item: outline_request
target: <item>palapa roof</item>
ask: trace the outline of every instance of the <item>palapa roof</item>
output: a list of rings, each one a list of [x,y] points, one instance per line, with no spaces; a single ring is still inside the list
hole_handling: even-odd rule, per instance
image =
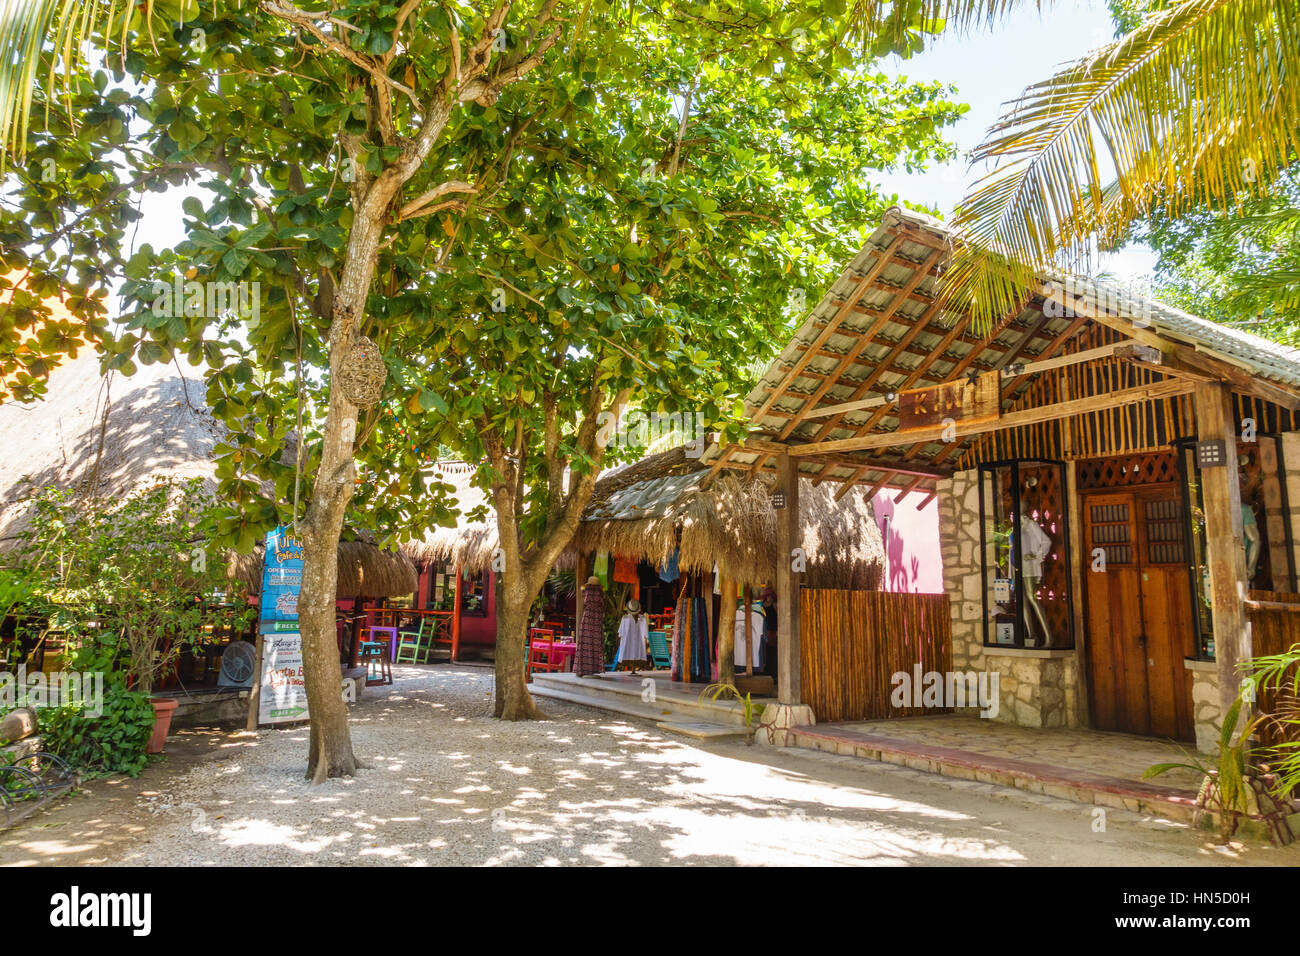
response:
[[[716,566],[725,578],[758,587],[775,582],[777,512],[772,503],[772,478],[764,474],[751,478],[726,475],[706,484],[709,469],[680,448],[650,456],[624,468],[610,470],[598,481],[571,550],[588,553],[602,550],[662,566],[679,547],[679,568],[708,573]],[[836,501],[833,487],[802,480],[800,492],[801,544],[808,558],[804,582],[819,588],[878,589],[883,571],[883,544],[867,495],[858,488]]]
[[[204,383],[197,377],[186,377],[171,365],[140,366],[135,375],[100,375],[98,356],[88,349],[51,373],[47,397],[31,404],[0,404],[0,434],[6,437],[6,453],[0,457],[0,551],[12,549],[29,519],[28,495],[32,486],[71,488],[87,496],[119,499],[159,479],[201,479],[209,492],[215,491],[215,465],[210,455],[224,431],[204,403]],[[416,570],[408,559],[360,540],[339,543],[338,593],[342,597],[380,597],[411,593],[417,586]],[[260,547],[252,556],[229,553],[228,576],[260,588],[262,558]]]
[[[488,502],[485,492],[472,484],[478,466],[458,461],[439,461],[433,465],[431,478],[452,487],[451,497],[461,516],[453,527],[430,527],[423,536],[399,544],[399,551],[419,566],[461,564],[466,571],[478,572],[488,568],[499,540],[495,515]],[[466,516],[484,510],[486,516],[471,518]]]
[[[887,211],[883,220],[746,397],[746,408],[758,431],[747,447],[710,448],[704,459],[716,468],[757,472],[774,466],[775,442],[789,447],[888,435],[898,429],[896,393],[996,371],[1008,378],[1000,393],[1003,412],[1023,405],[1034,376],[1014,374],[1016,366],[1084,351],[1080,343],[1092,327],[1161,350],[1189,368],[1230,384],[1233,390],[1288,409],[1300,408],[1300,351],[1203,319],[1103,282],[1055,274],[1041,276],[1042,288],[1027,291],[1024,306],[982,334],[972,328],[970,315],[949,309],[939,296],[939,281],[956,239],[939,220],[895,207]],[[800,473],[820,481],[933,488],[936,480],[948,476],[978,438],[964,436],[956,441],[876,442],[871,448],[804,449],[798,456]],[[1105,305],[1104,314],[1083,315],[1072,309],[1047,309],[1045,295],[1051,283],[1084,292]],[[838,407],[854,403],[869,406],[846,410]]]

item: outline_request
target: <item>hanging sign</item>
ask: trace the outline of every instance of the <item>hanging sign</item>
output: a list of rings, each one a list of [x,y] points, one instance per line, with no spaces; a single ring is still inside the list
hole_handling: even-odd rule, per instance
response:
[[[923,388],[900,392],[898,396],[899,431],[939,425],[949,420],[957,422],[975,422],[993,420],[999,416],[1000,402],[1000,374],[995,371]]]
[[[259,694],[259,723],[266,724],[305,720],[309,717],[303,672],[301,636],[298,621],[298,600],[301,587],[304,552],[303,543],[284,526],[267,534],[262,585],[259,630],[263,637],[263,663]]]

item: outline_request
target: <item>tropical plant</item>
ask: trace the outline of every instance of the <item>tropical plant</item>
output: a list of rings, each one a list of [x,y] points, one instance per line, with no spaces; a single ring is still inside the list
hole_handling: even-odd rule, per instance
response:
[[[166,479],[116,501],[86,500],[67,490],[42,488],[32,498],[32,520],[21,536],[17,564],[31,569],[31,585],[23,604],[24,611],[67,635],[74,652],[93,655],[94,669],[121,675],[125,684],[147,696],[157,680],[200,635],[204,616],[204,599],[216,590],[227,587],[222,553],[209,554],[213,533],[211,503],[200,478],[181,483]],[[58,560],[42,560],[53,546]]]
[[[1295,645],[1278,654],[1255,657],[1244,664],[1255,690],[1273,690],[1279,703],[1275,713],[1269,714],[1266,719],[1281,732],[1277,742],[1265,748],[1264,754],[1277,778],[1275,793],[1281,797],[1300,791],[1300,645]]]
[[[1204,777],[1200,798],[1210,808],[1217,812],[1220,838],[1224,843],[1236,832],[1242,816],[1249,814],[1253,808],[1251,779],[1256,775],[1255,754],[1251,739],[1263,718],[1259,715],[1247,720],[1244,726],[1238,728],[1244,703],[1239,695],[1223,720],[1218,743],[1218,756],[1212,767],[1208,766],[1194,755],[1185,753],[1187,760],[1157,763],[1144,770],[1143,779],[1149,779],[1177,769],[1194,770]]]
[[[944,283],[948,295],[969,300],[977,322],[988,323],[1005,314],[1039,285],[1038,275],[1052,267],[1085,267],[1098,249],[1120,241],[1136,221],[1155,214],[1172,217],[1202,206],[1228,211],[1244,196],[1267,195],[1300,148],[1300,13],[1294,0],[1174,0],[1152,3],[1144,17],[1134,3],[1120,3],[1133,29],[1019,95],[971,156],[971,165],[993,165],[961,203],[952,225],[962,239]],[[847,17],[853,28],[865,34],[901,30],[898,12],[946,22],[948,29],[967,30],[1025,10],[1029,3],[1003,0],[857,0]]]
[[[747,745],[753,745],[756,728],[754,721],[757,714],[757,706],[753,703],[750,692],[742,694],[733,683],[718,682],[707,685],[701,692],[698,699],[703,702],[706,698],[715,702],[723,697],[732,697],[741,703],[744,719]]]

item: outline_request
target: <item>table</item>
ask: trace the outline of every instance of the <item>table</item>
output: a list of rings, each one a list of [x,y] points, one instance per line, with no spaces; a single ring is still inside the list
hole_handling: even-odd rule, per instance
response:
[[[572,661],[576,653],[576,642],[562,642],[556,641],[551,644],[551,659],[553,663],[558,663],[563,671],[572,670]]]

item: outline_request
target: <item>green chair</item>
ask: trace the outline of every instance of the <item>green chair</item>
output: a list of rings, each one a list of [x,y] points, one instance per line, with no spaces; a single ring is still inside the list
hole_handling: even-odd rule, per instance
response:
[[[671,652],[668,640],[668,631],[648,631],[651,663],[655,669],[666,669],[671,668]]]
[[[428,663],[432,648],[432,618],[422,614],[418,629],[414,631],[400,631],[395,659],[399,663],[405,662],[414,663]]]

